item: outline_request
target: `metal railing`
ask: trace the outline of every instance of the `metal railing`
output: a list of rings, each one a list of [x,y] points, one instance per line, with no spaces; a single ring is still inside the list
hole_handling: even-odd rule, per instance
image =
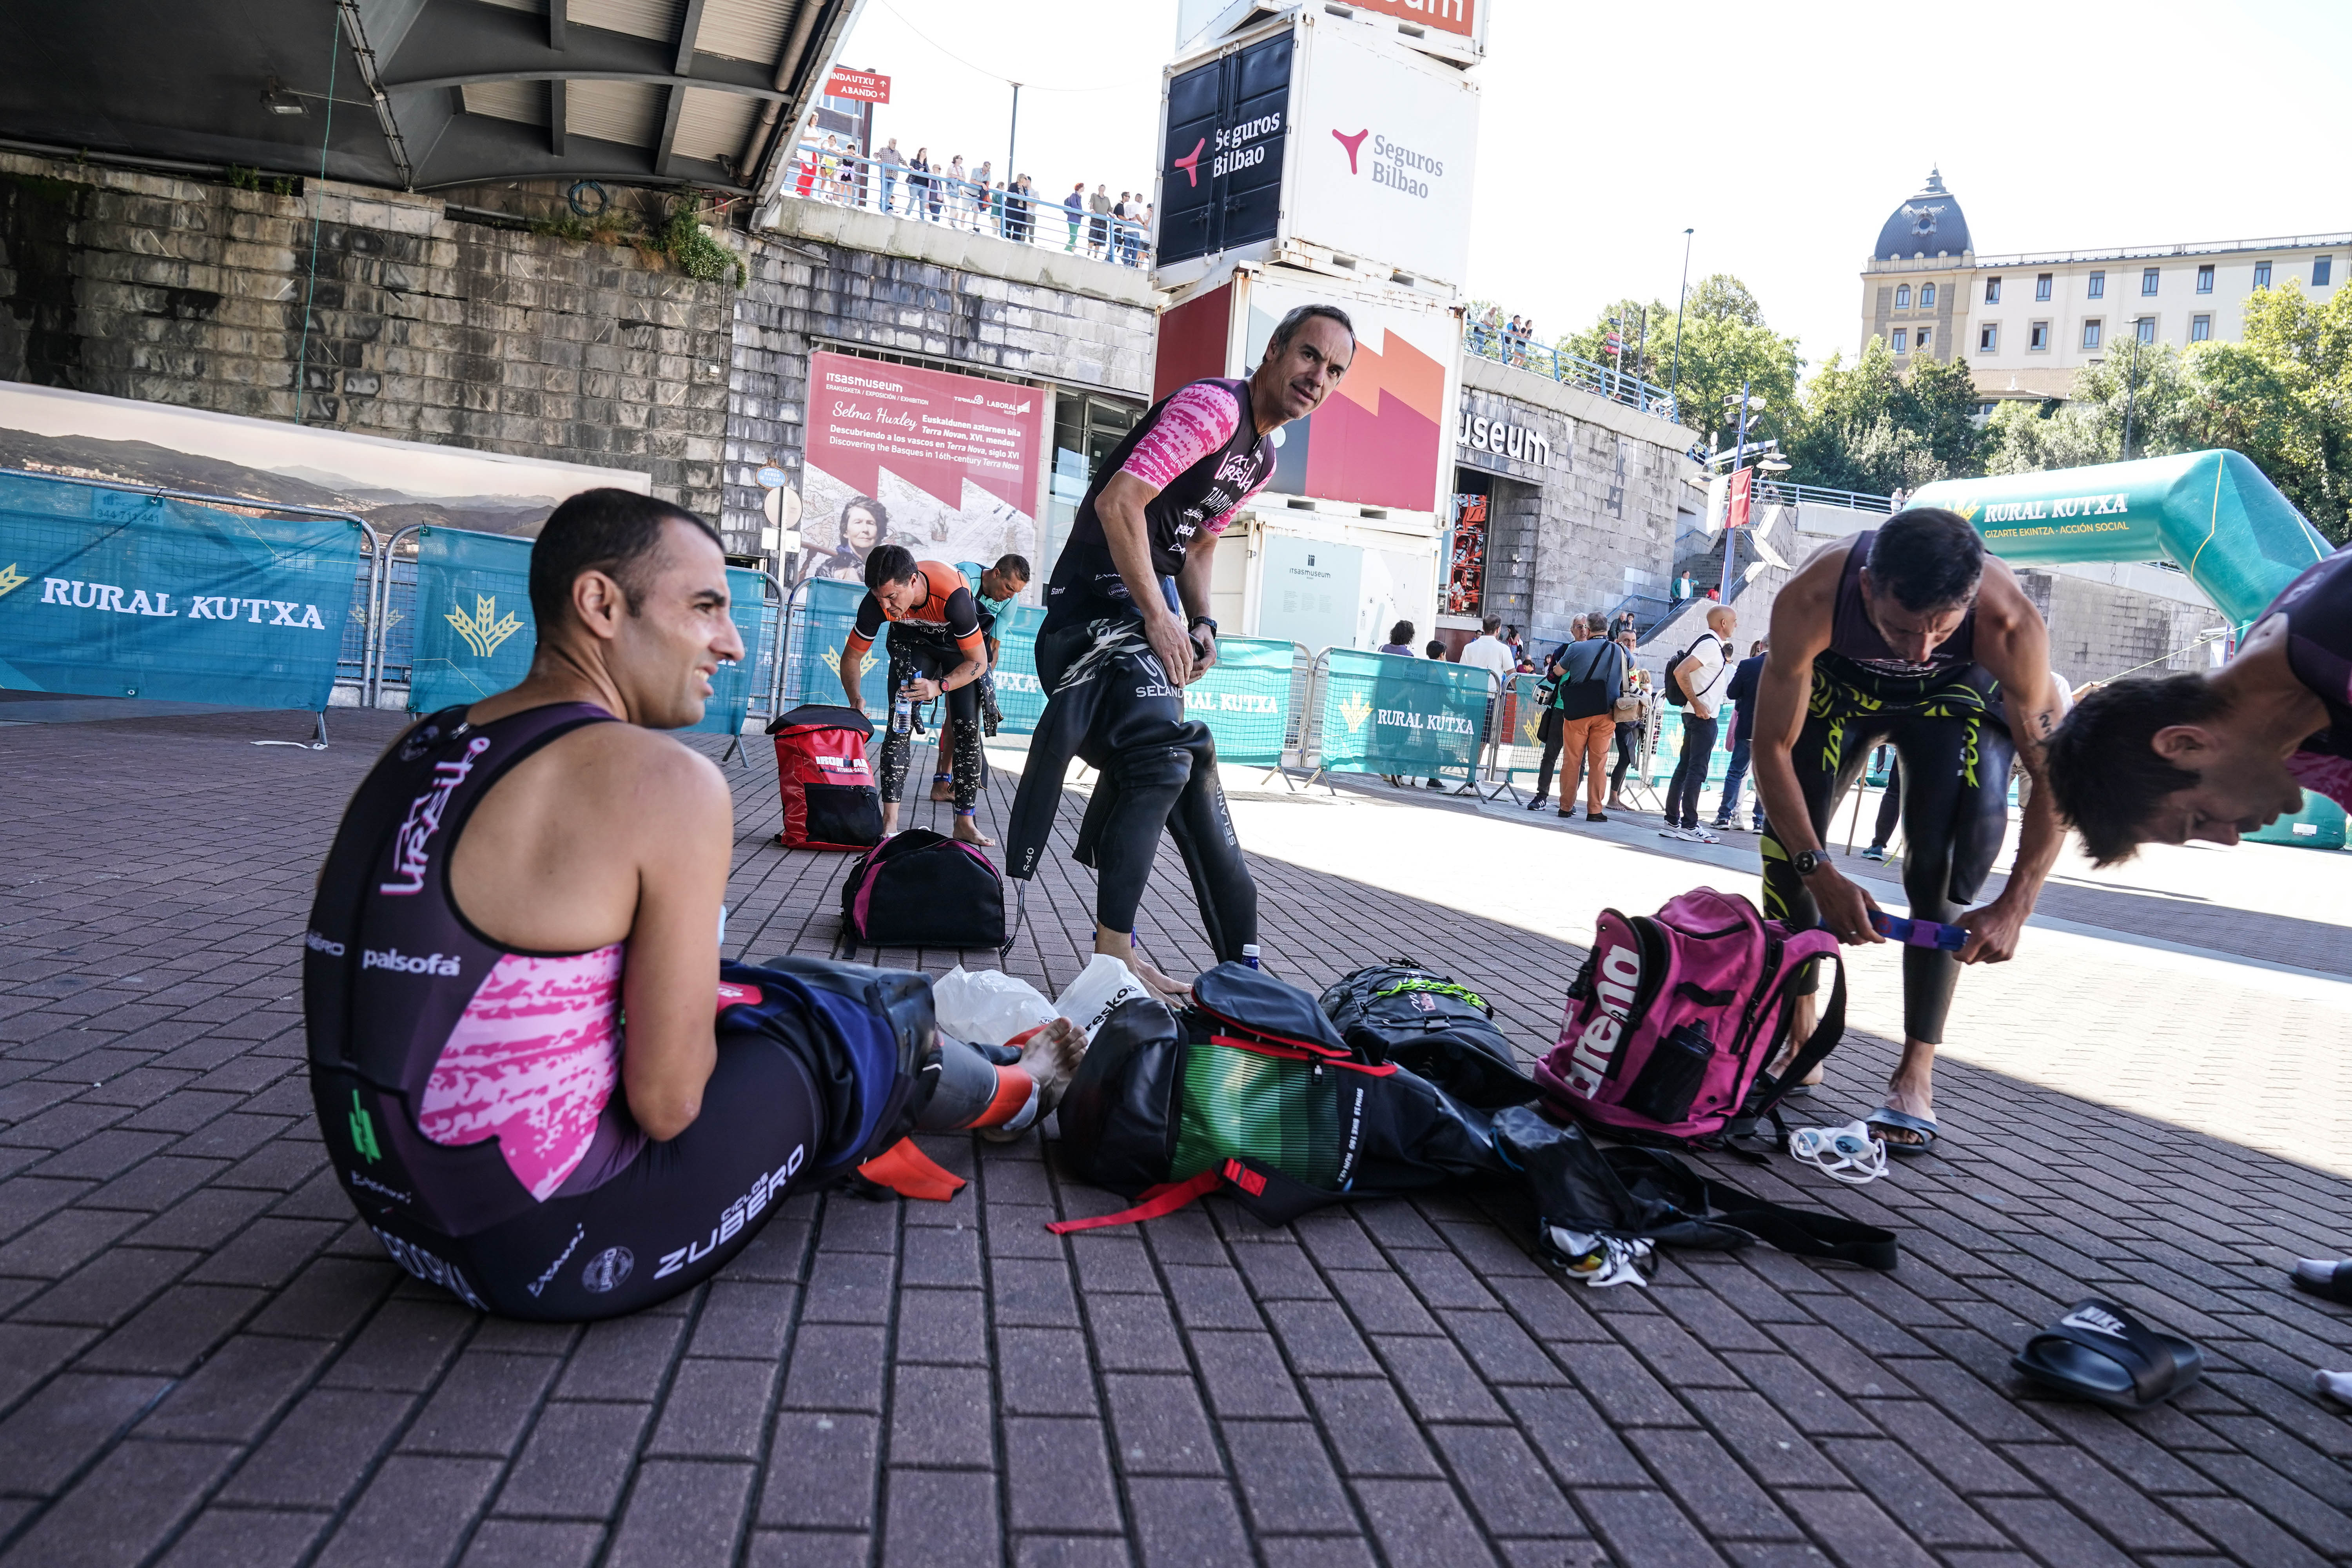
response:
[[[1680,423],[1675,399],[1666,390],[1628,374],[1558,351],[1526,335],[1473,321],[1465,325],[1464,345],[1467,353],[1548,377],[1662,418]]]
[[[1805,504],[1832,506],[1861,511],[1889,513],[1893,509],[1892,497],[1778,480],[1764,480],[1756,487],[1751,499],[1757,504]]]
[[[1122,266],[1149,268],[1153,255],[1147,226],[1139,221],[1066,207],[1067,195],[1006,189],[1003,183],[958,180],[938,167],[926,172],[803,142],[780,189],[783,195],[927,222]]]

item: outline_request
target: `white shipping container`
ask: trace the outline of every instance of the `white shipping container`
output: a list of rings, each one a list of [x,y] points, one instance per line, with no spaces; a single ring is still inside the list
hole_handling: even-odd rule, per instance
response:
[[[1167,68],[1163,80],[1163,153],[1155,194],[1157,286],[1171,289],[1228,272],[1236,262],[1263,261],[1341,273],[1452,300],[1466,274],[1471,196],[1476,153],[1479,89],[1461,69],[1402,45],[1360,20],[1305,10],[1254,26]]]
[[[1443,58],[1471,63],[1484,58],[1489,0],[1179,0],[1176,49],[1180,56],[1194,54],[1219,42],[1274,13],[1312,8],[1331,16],[1336,8],[1391,36],[1407,46]]]

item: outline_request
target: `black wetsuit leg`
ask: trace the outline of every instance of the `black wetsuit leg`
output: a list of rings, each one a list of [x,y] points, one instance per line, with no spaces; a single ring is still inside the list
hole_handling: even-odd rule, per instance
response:
[[[945,728],[939,748],[950,759],[956,811],[968,814],[974,808],[984,766],[981,744],[979,689],[976,682],[945,692]],[[961,652],[952,645],[933,644],[894,625],[885,638],[889,658],[888,689],[894,695],[905,682],[919,678],[939,680],[963,663]],[[902,736],[887,730],[879,762],[879,781],[884,803],[899,802],[911,762],[911,733]]]
[[[691,1288],[716,1272],[745,1247],[785,1196],[794,1177],[816,1152],[824,1105],[802,1058],[767,1034],[721,1030],[716,1064],[695,1122],[667,1142],[646,1142],[628,1164],[597,1186],[572,1197],[560,1192],[528,1213],[464,1237],[443,1237],[385,1216],[372,1222],[396,1260],[491,1312],[523,1320],[587,1321],[636,1311]],[[498,1161],[494,1144],[479,1145],[484,1159]],[[463,1276],[452,1281],[443,1260]]]
[[[1895,745],[1900,767],[1901,819],[1906,837],[1904,883],[1910,916],[1946,924],[1976,897],[2002,844],[2007,826],[2007,795],[2014,750],[2001,721],[1969,697],[1927,697],[1916,707],[1872,709],[1847,700],[1847,693],[1817,671],[1814,700],[1790,754],[1815,837],[1826,846],[1837,805],[1863,772],[1873,747],[1883,741]],[[1906,947],[1904,953],[1906,1036],[1930,1045],[1940,1043],[1958,972],[1958,955],[1935,949]],[[1769,822],[1762,837],[1764,913],[1801,930],[1820,924],[1818,907]],[[1800,994],[1812,989],[1818,975],[1807,975],[1791,985]]]

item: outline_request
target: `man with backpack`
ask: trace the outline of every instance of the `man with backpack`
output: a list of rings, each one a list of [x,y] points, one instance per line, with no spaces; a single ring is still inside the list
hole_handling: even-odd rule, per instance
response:
[[[1768,642],[1760,639],[1752,644],[1750,656],[1738,663],[1724,691],[1732,710],[1731,730],[1727,739],[1730,753],[1724,784],[1712,828],[1717,833],[1737,829],[1741,787],[1750,766],[1756,695]],[[1754,804],[1751,831],[1761,832],[1765,822],[1760,793]]]
[[[1706,631],[1670,661],[1666,674],[1667,700],[1684,710],[1682,752],[1666,795],[1665,824],[1659,836],[1689,842],[1716,843],[1716,835],[1698,826],[1697,809],[1717,735],[1717,713],[1722,688],[1726,682],[1729,640],[1737,626],[1737,611],[1719,604],[1706,610]]]
[[[1606,620],[1598,615],[1579,617],[1580,637],[1555,662],[1556,673],[1547,716],[1549,729],[1532,809],[1547,799],[1555,759],[1562,756],[1559,817],[1570,818],[1575,775],[1580,762],[1584,769],[1588,822],[1607,822],[1603,810],[1607,753],[1614,736],[1614,706],[1625,689],[1626,660],[1622,648],[1601,632]]]

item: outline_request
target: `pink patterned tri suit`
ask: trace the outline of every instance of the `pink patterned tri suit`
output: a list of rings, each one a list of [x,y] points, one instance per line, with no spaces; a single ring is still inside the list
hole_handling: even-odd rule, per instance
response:
[[[2255,625],[2275,614],[2284,614],[2288,623],[2288,660],[2294,676],[2326,705],[2329,726],[2306,738],[2288,761],[2289,772],[2306,788],[2352,810],[2352,547],[2347,547],[2305,570],[2265,610]]]
[[[1215,378],[1187,383],[1150,410],[1108,457],[1079,505],[1070,535],[1050,579],[1043,633],[1110,616],[1133,613],[1131,599],[1113,561],[1096,507],[1102,489],[1115,473],[1129,472],[1159,490],[1144,509],[1152,569],[1175,608],[1171,580],[1183,569],[1188,545],[1197,537],[1215,538],[1230,526],[1239,508],[1265,487],[1276,469],[1276,449],[1272,437],[1258,435],[1252,415],[1248,380]]]
[[[305,997],[313,1090],[330,1153],[352,1199],[396,1261],[475,1306],[511,1316],[572,1321],[630,1311],[687,1287],[731,1258],[819,1147],[825,1103],[802,1055],[762,1038],[725,1037],[697,1121],[666,1144],[650,1142],[630,1118],[622,1089],[624,943],[572,953],[526,952],[491,940],[466,920],[451,891],[449,868],[473,809],[509,770],[565,734],[614,719],[595,706],[559,703],[473,726],[459,707],[424,719],[373,770],[352,798],[322,874],[305,942]],[[718,1005],[762,1003],[756,987],[721,985]]]

